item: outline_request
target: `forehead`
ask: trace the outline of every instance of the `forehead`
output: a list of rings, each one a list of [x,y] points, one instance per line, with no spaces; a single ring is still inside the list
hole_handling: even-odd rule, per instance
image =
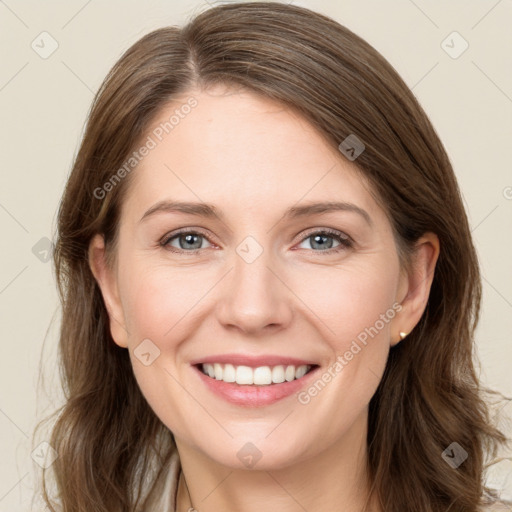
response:
[[[218,86],[207,91],[192,90],[177,97],[158,112],[143,138],[151,148],[137,165],[126,201],[126,208],[138,212],[167,197],[221,204],[223,209],[243,209],[257,212],[282,205],[288,206],[302,200],[349,200],[376,214],[378,208],[368,192],[368,185],[357,170],[355,164],[349,161],[303,118],[282,104],[247,91]]]

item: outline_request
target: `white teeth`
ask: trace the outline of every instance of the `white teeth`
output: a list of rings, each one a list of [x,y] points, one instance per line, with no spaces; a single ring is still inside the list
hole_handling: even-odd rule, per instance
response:
[[[245,384],[249,385],[253,384],[253,371],[250,367],[244,366],[238,366],[236,369],[236,383],[239,384]]]
[[[268,385],[272,383],[272,373],[270,367],[267,366],[263,367],[258,367],[253,370],[254,380],[254,384],[259,385]]]
[[[230,364],[226,364],[224,367],[223,374],[223,380],[226,382],[235,382],[236,380],[236,370],[234,366]]]
[[[285,381],[285,375],[284,366],[280,365],[282,366],[275,366],[272,370],[272,374],[271,379],[272,377],[272,382],[277,383],[281,383]]]
[[[210,377],[230,383],[236,382],[241,385],[259,385],[263,386],[282,383],[286,381],[289,382],[302,377],[311,369],[311,365],[303,365],[297,366],[290,365],[286,366],[280,365],[272,367],[268,366],[264,366],[253,368],[246,366],[235,366],[231,364],[222,364],[218,363],[210,364],[206,363],[202,365],[202,371]]]
[[[222,380],[223,374],[223,370],[221,365],[217,363],[215,363],[214,366],[214,373],[215,379],[220,380]]]
[[[307,368],[306,366],[302,365],[297,368],[295,374],[295,378],[298,379],[302,377],[306,374]]]
[[[295,379],[295,373],[296,371],[294,366],[287,366],[286,369],[285,373],[285,377],[286,381],[291,381]]]

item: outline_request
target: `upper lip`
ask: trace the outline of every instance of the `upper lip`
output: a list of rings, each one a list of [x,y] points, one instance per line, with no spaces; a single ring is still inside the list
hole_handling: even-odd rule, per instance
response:
[[[252,356],[240,354],[220,354],[200,358],[190,362],[191,365],[206,364],[212,364],[216,363],[223,364],[231,364],[235,366],[246,366],[254,368],[265,366],[291,365],[295,366],[308,365],[315,366],[317,363],[307,360],[285,356],[273,355],[264,355]]]

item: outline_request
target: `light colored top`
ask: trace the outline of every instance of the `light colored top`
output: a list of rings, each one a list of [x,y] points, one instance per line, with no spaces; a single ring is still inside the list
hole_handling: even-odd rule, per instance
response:
[[[181,470],[181,465],[177,449],[170,458],[167,472],[163,476],[155,487],[153,492],[144,505],[144,512],[176,512],[176,504],[179,478]],[[512,512],[512,502],[507,501],[493,504],[483,509],[486,512]]]
[[[162,478],[160,478],[152,492],[144,504],[143,512],[176,512],[176,504],[179,478],[181,470],[181,465],[178,453],[176,449],[172,454],[169,461],[167,471],[162,473]]]
[[[512,511],[512,502],[504,502],[496,503],[494,504],[489,506],[486,510],[490,512],[499,511],[504,512],[508,512]]]

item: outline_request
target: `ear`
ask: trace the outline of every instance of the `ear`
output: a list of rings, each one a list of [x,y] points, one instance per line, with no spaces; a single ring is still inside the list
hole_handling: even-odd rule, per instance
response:
[[[399,313],[394,319],[394,323],[391,338],[391,347],[397,344],[401,341],[400,332],[410,333],[420,320],[426,307],[428,300],[435,269],[440,250],[440,246],[438,237],[435,233],[427,232],[419,239],[415,245],[415,251],[413,257],[412,268],[409,274],[402,273],[397,294],[397,301],[401,304],[402,308]]]
[[[128,344],[128,332],[125,326],[124,314],[118,291],[117,278],[115,271],[109,268],[106,261],[106,256],[104,238],[101,234],[96,234],[89,244],[88,255],[89,266],[100,288],[109,317],[111,334],[115,343],[121,347],[127,348]]]

